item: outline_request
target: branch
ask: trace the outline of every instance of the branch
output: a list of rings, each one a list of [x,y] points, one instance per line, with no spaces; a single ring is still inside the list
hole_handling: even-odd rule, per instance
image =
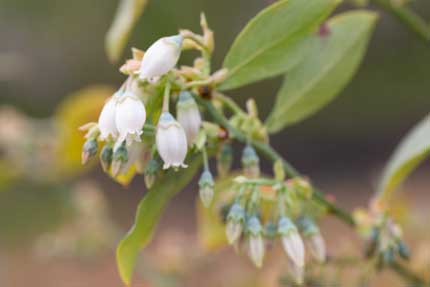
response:
[[[391,0],[373,0],[374,4],[391,14],[404,24],[407,28],[414,32],[420,39],[427,43],[429,42],[430,38],[430,25],[425,22],[423,18],[410,9],[404,5],[396,4]]]
[[[421,287],[428,286],[426,282],[421,278],[405,267],[399,263],[397,262],[393,262],[390,266],[390,268],[394,271],[400,276],[408,283],[412,283],[414,287]]]
[[[280,160],[283,164],[284,169],[287,175],[291,177],[297,177],[302,175],[291,165],[276,151],[269,145],[261,142],[251,140],[250,142],[259,153],[265,157],[265,158],[274,162]],[[204,100],[198,97],[195,98],[200,104],[204,106],[214,119],[218,123],[225,127],[234,138],[243,143],[247,143],[248,139],[245,134],[231,126],[228,120],[214,107],[210,101]],[[318,190],[314,190],[313,195],[313,199],[325,207],[329,213],[334,215],[341,219],[350,226],[356,226],[353,217],[346,211],[341,209],[331,202],[326,199],[324,194]]]
[[[203,99],[197,96],[195,98],[198,103],[203,106],[216,122],[228,130],[232,137],[243,143],[249,143],[249,141],[245,134],[233,127],[225,116],[212,105],[211,101]],[[250,142],[258,152],[266,158],[274,162],[280,160],[283,164],[285,172],[291,177],[301,176],[299,172],[291,165],[276,151],[269,145],[261,142],[252,141]],[[313,199],[319,203],[327,209],[329,213],[343,221],[345,223],[353,227],[356,225],[354,219],[348,211],[344,210],[325,198],[325,196],[320,190],[314,190],[313,195]],[[389,267],[395,272],[409,282],[415,284],[414,286],[425,286],[425,281],[403,266],[395,262]],[[232,100],[228,103],[232,104]]]

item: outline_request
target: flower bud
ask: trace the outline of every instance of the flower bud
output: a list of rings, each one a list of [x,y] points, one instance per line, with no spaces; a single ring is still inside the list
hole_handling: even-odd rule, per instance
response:
[[[158,40],[150,46],[144,55],[142,60],[139,74],[139,78],[142,80],[155,81],[159,77],[165,74],[171,70],[176,64],[179,58],[181,51],[183,39],[182,35],[175,35],[177,36],[164,37]]]
[[[117,176],[119,174],[124,163],[127,163],[128,159],[128,152],[126,146],[125,141],[121,143],[116,143],[113,151],[112,166],[112,172],[113,176]]]
[[[261,224],[259,220],[256,216],[251,216],[247,223],[247,229],[249,233],[249,255],[254,264],[259,268],[261,267],[263,262],[265,251],[265,246],[264,241],[262,235],[262,228]]]
[[[281,217],[278,222],[278,233],[281,237],[282,243],[284,250],[289,257],[292,262],[298,267],[303,267],[305,262],[305,256],[304,245],[302,240],[295,225],[289,218],[285,217]]]
[[[156,176],[160,168],[160,163],[154,158],[150,160],[147,165],[144,172],[144,179],[146,187],[149,189],[152,187],[156,179]]]
[[[238,203],[234,203],[230,209],[230,210],[227,216],[226,234],[229,244],[232,244],[237,241],[240,237],[242,233],[243,229],[243,224],[245,220],[245,211],[242,206]]]
[[[200,178],[198,183],[199,187],[199,192],[200,198],[203,204],[206,208],[209,207],[212,201],[214,194],[214,182],[213,177],[210,171],[209,170],[205,170],[202,174]]]
[[[122,94],[118,91],[106,102],[100,114],[98,121],[98,125],[100,132],[100,140],[106,140],[110,136],[113,138],[117,138],[118,132],[115,120],[116,116],[116,105],[117,99]]]
[[[397,243],[397,249],[399,254],[403,259],[408,260],[410,259],[410,251],[407,245],[401,240],[400,239]]]
[[[319,262],[323,263],[326,259],[326,249],[324,240],[322,237],[318,228],[313,221],[306,217],[300,219],[299,223],[303,231],[303,234],[306,239],[307,246],[309,249],[311,255]]]
[[[105,145],[104,146],[101,151],[100,156],[100,161],[103,169],[106,173],[108,171],[111,165],[113,157],[113,149],[112,144],[109,144],[109,143]]]
[[[90,138],[84,143],[81,156],[82,164],[86,164],[89,160],[91,158],[96,155],[98,147],[97,144],[97,140],[94,138]]]
[[[246,176],[250,178],[256,178],[260,175],[259,158],[255,150],[251,145],[247,145],[244,149],[242,155],[241,161],[245,176]]]
[[[221,148],[219,154],[218,152],[217,161],[217,168],[218,174],[222,177],[227,175],[230,170],[232,166],[233,160],[233,150],[232,146],[228,143],[224,143]]]
[[[126,140],[128,145],[130,145],[132,141],[140,141],[140,137],[142,133],[142,129],[146,120],[146,112],[145,107],[143,103],[134,93],[130,92],[125,92],[117,101],[115,120],[116,126],[119,133],[119,140],[122,141]]]
[[[179,96],[179,100],[177,106],[177,117],[178,121],[184,129],[187,137],[187,142],[190,147],[196,138],[202,123],[200,112],[196,103],[190,92],[186,91],[182,91]]]
[[[183,162],[185,159],[187,152],[187,141],[185,132],[183,128],[174,118],[169,112],[163,112],[160,117],[159,122],[157,127],[156,140],[157,149],[160,156],[164,162],[163,169],[166,169],[172,166],[176,168],[181,167],[188,167]]]

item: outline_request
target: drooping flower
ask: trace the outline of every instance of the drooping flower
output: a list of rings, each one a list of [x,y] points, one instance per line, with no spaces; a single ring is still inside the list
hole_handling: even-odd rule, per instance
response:
[[[171,70],[176,64],[179,58],[181,51],[183,39],[182,35],[174,35],[176,36],[165,37],[161,38],[152,44],[145,53],[142,60],[140,69],[139,74],[139,78],[142,80],[155,81],[159,77],[165,74]]]
[[[202,202],[205,207],[209,207],[212,201],[214,194],[214,182],[213,177],[210,171],[209,170],[205,170],[202,174],[200,178],[198,183],[199,187],[199,194]]]
[[[156,140],[156,144],[158,152],[160,156],[164,162],[163,169],[166,169],[170,167],[188,167],[184,163],[185,158],[187,153],[187,141],[185,132],[183,128],[175,119],[169,112],[163,112],[160,117],[159,122],[157,127]]]
[[[326,258],[326,251],[325,242],[323,238],[319,232],[314,234],[313,234],[308,237],[308,246],[311,254],[317,261],[322,263],[325,262]]]
[[[324,240],[317,225],[311,219],[306,217],[301,217],[298,223],[301,229],[306,242],[306,246],[307,246],[313,258],[319,262],[325,262],[326,258],[326,249]]]
[[[109,138],[110,135],[114,139],[118,136],[118,132],[115,120],[116,116],[116,107],[117,99],[121,96],[121,92],[118,91],[106,102],[100,114],[98,121],[98,125],[100,132],[100,139],[105,140]]]
[[[284,250],[289,257],[292,262],[299,267],[304,267],[305,261],[304,244],[300,236],[296,227],[290,219],[284,216],[279,219],[278,226],[278,233],[281,237],[281,239]]]
[[[259,220],[256,216],[251,216],[247,223],[247,227],[249,234],[249,255],[254,264],[259,268],[262,266],[265,253],[265,245],[264,240],[262,234],[262,228],[261,224]]]
[[[227,239],[229,243],[229,244],[233,244],[239,239],[241,235],[243,230],[243,226],[245,219],[245,211],[243,207],[241,206],[239,202],[235,202],[237,203],[234,203],[232,207],[231,207],[227,217],[226,234]]]
[[[202,123],[201,115],[197,105],[195,101],[190,92],[186,91],[182,91],[179,96],[179,100],[177,106],[177,118],[179,123],[181,124],[185,131],[187,138],[188,145],[191,146],[196,138]]]
[[[127,91],[121,97],[117,99],[117,102],[115,116],[115,122],[117,130],[119,134],[119,141],[123,141],[126,140],[128,145],[130,145],[132,141],[140,141],[140,137],[142,133],[142,129],[145,123],[146,119],[146,112],[145,107],[143,103],[133,92]]]

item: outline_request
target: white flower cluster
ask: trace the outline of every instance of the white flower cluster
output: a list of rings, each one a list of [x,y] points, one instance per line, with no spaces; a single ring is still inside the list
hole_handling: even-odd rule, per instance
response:
[[[159,39],[149,47],[140,62],[140,68],[137,72],[139,77],[131,75],[122,88],[118,91],[107,101],[102,110],[98,120],[99,140],[115,142],[113,153],[125,145],[128,151],[133,146],[140,142],[147,115],[144,102],[139,96],[135,85],[129,83],[135,81],[146,82],[153,84],[175,67],[181,53],[183,38],[180,34]],[[188,148],[194,141],[200,128],[202,120],[197,105],[189,92],[184,91],[180,93],[177,111],[178,122],[168,111],[164,111],[159,118],[156,133],[156,144],[158,152],[164,163],[164,168],[175,167],[187,167],[184,163]],[[126,162],[130,160],[125,155],[119,158]]]

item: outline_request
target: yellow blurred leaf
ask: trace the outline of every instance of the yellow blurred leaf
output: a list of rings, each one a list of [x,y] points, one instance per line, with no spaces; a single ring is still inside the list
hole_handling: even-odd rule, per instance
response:
[[[76,92],[67,97],[59,106],[54,116],[54,122],[56,126],[58,134],[57,139],[56,156],[55,158],[58,172],[64,176],[70,176],[84,169],[81,164],[81,149],[85,141],[83,132],[77,129],[88,122],[96,122],[100,112],[107,98],[111,96],[114,92],[113,88],[106,86],[91,86]]]
[[[114,19],[107,33],[105,41],[105,47],[108,57],[111,62],[117,62],[120,58],[123,51],[126,45],[132,30],[137,21],[142,14],[146,5],[149,0],[120,0]]]

